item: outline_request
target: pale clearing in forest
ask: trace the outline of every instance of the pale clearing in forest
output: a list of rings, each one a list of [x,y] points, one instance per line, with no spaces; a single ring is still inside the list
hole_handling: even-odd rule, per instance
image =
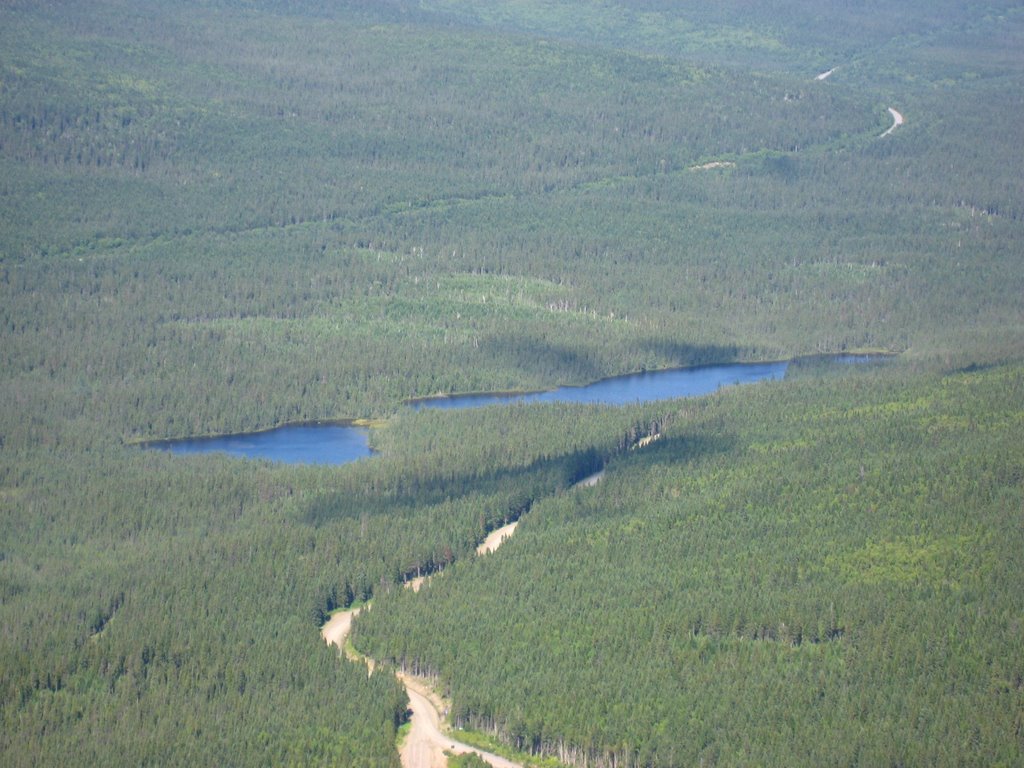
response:
[[[518,520],[499,528],[491,532],[477,548],[477,554],[480,555],[488,554],[494,551],[503,543],[506,538],[510,537],[515,530],[518,524]]]
[[[892,133],[896,128],[904,123],[904,118],[901,113],[891,107],[887,108],[893,119],[893,124],[884,132],[880,136],[880,138],[884,137]]]
[[[713,161],[704,164],[691,166],[690,170],[696,171],[699,170],[706,170],[722,168],[732,168],[736,166],[735,162],[727,161]]]

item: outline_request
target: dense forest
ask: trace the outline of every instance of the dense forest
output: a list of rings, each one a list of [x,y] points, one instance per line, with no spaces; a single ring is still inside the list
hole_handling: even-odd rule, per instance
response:
[[[374,598],[355,628],[355,645],[384,662],[430,674],[452,696],[452,720],[517,748],[579,765],[800,764],[1020,764],[1024,750],[1023,564],[1024,388],[1024,11],[1019,2],[749,2],[388,0],[10,0],[0,5],[0,764],[399,766],[395,742],[408,702],[397,680],[338,657],[316,631],[330,610]],[[783,381],[733,389],[703,399],[623,407],[518,404],[462,412],[412,411],[408,399],[439,393],[543,388],[665,366],[801,358]],[[143,440],[257,430],[290,422],[373,417],[375,457],[338,468],[144,451]],[[818,365],[812,356],[853,350],[897,352],[885,365]],[[472,554],[487,531],[521,517],[516,536],[493,556]],[[397,588],[408,576],[445,570],[418,594]],[[590,490],[572,484],[601,466],[606,479]]]
[[[978,373],[909,379],[890,371],[854,372],[823,382],[819,377],[733,390],[666,412],[662,439],[610,461],[601,484],[537,501],[498,555],[463,562],[416,593],[400,589],[381,596],[356,628],[359,649],[421,674],[435,675],[453,698],[455,723],[491,731],[524,749],[590,765],[800,764],[1011,765],[1021,758],[1024,581],[1019,570],[1024,453],[1020,448],[1024,371],[1016,366]]]

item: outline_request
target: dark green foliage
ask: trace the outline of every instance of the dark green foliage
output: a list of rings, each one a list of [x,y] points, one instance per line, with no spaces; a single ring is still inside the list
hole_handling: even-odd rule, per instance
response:
[[[402,649],[369,621],[362,640],[451,677],[461,718],[486,723],[527,746],[623,755],[654,765],[688,762],[1020,762],[1008,732],[1020,730],[1019,563],[1019,369],[1022,352],[1022,20],[1015,3],[769,3],[181,0],[10,1],[0,11],[0,764],[398,764],[393,739],[406,702],[397,683],[336,659],[314,626],[333,610],[376,595],[384,617],[422,610],[396,584],[448,566],[424,601],[479,599],[480,616],[515,599],[498,624],[462,633],[477,642],[504,627],[520,646],[458,666],[419,637]],[[789,383],[694,405],[627,409],[520,405],[468,413],[411,413],[407,398],[460,391],[533,389],[664,366],[796,356],[864,347],[906,351],[898,373],[857,376],[810,364],[792,368]],[[372,438],[381,456],[340,469],[151,454],[131,445],[152,438],[255,430],[295,420],[386,416]],[[499,557],[474,559],[473,548],[489,530],[521,516],[524,526]],[[559,703],[528,675],[568,668],[576,675]],[[607,484],[585,496],[568,486],[608,462]],[[729,718],[757,701],[779,727]],[[694,707],[665,711],[694,687],[702,691]],[[908,123],[883,140],[893,105]],[[494,674],[495,702],[473,688]],[[965,396],[962,413],[944,398],[947,386]],[[714,687],[728,676],[749,681],[745,690]],[[526,635],[506,623],[531,609]],[[592,624],[614,607],[621,626]]]
[[[240,430],[295,420],[388,413],[401,398],[438,392],[544,386],[644,368],[861,347],[955,349],[1005,331],[1024,286],[1008,247],[1016,239],[1021,175],[1011,162],[1021,106],[1008,63],[989,63],[980,82],[949,78],[949,63],[912,62],[939,90],[901,84],[900,104],[910,120],[904,133],[876,140],[887,119],[878,89],[857,79],[816,82],[806,74],[753,75],[650,57],[404,24],[373,27],[339,9],[314,23],[299,15],[280,19],[271,35],[257,15],[203,16],[187,24],[171,9],[149,8],[150,19],[116,4],[63,7],[60,18],[8,10],[0,44],[9,51],[0,106],[4,362],[24,390],[72,413],[101,401],[118,431],[137,438]],[[53,376],[75,387],[77,403],[44,391]],[[709,159],[735,159],[733,170],[689,170]],[[959,318],[953,339],[945,319]]]
[[[1014,764],[1021,759],[1019,729],[1022,600],[1020,511],[1024,488],[1020,403],[1024,401],[1024,371],[1019,366],[915,381],[896,370],[752,387],[681,408],[663,440],[612,462],[601,485],[538,501],[500,554],[455,569],[419,592],[384,595],[357,627],[360,650],[417,669],[439,672],[452,693],[457,722],[494,731],[520,748],[600,763],[691,765],[703,760],[760,764],[850,763],[860,755],[871,764]],[[705,451],[702,436],[729,436],[728,452]]]

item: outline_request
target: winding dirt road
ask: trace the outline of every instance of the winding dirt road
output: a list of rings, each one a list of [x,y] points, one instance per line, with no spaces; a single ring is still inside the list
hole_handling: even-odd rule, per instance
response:
[[[440,712],[445,710],[443,703],[422,679],[399,673],[398,678],[405,686],[410,701],[411,719],[411,728],[399,750],[403,768],[444,768],[447,764],[446,752],[457,755],[474,752],[495,768],[523,768],[519,764],[492,753],[477,749],[452,739],[442,728]]]
[[[474,752],[495,768],[523,768],[519,764],[495,754],[476,748],[453,739],[445,732],[441,712],[447,712],[447,707],[425,679],[398,672],[395,674],[405,687],[409,700],[410,728],[400,749],[402,768],[446,768],[448,761],[446,753],[458,755]],[[362,611],[361,607],[336,613],[321,627],[321,635],[329,645],[334,645],[351,660],[365,662],[371,674],[375,666],[374,660],[345,649],[346,641],[351,631],[353,620]],[[476,549],[478,555],[492,554],[515,530],[519,521],[514,521],[490,533]],[[593,487],[605,476],[603,469],[577,482],[574,487]],[[429,576],[409,580],[405,586],[417,591]]]
[[[409,697],[410,721],[411,726],[400,749],[400,758],[404,768],[446,768],[448,761],[446,752],[457,755],[474,752],[495,768],[523,768],[519,764],[495,754],[472,747],[453,739],[443,731],[441,713],[448,710],[424,679],[398,672],[396,676],[403,684]],[[353,619],[361,612],[362,607],[336,613],[321,627],[321,634],[327,644],[334,645],[352,661],[364,661],[372,673],[375,664],[373,660],[345,650],[346,641],[351,631]],[[492,532],[476,551],[481,554],[492,552],[514,531],[517,523],[513,522]],[[407,587],[417,590],[428,577],[421,577],[406,583]]]
[[[352,621],[362,609],[360,608],[334,613],[321,629],[321,635],[329,645],[335,645],[340,651],[344,651],[345,642],[351,630]]]

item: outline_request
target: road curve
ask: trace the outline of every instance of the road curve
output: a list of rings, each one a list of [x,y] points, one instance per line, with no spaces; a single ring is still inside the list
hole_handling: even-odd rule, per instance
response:
[[[476,551],[478,555],[488,554],[495,551],[504,541],[504,540],[512,535],[518,524],[518,520],[513,522],[492,531],[478,547]]]
[[[474,752],[495,768],[523,768],[519,764],[495,754],[475,748],[460,742],[443,733],[441,713],[445,708],[442,702],[431,690],[425,680],[402,673],[397,673],[397,677],[405,687],[409,700],[411,726],[400,749],[400,757],[403,768],[446,768],[448,760],[445,753],[460,754]],[[372,673],[375,664],[374,660],[344,650],[346,641],[351,631],[352,621],[363,608],[336,612],[321,628],[321,635],[328,644],[336,647],[353,661],[364,661]]]
[[[336,646],[340,651],[344,651],[345,642],[351,630],[352,621],[362,609],[360,608],[336,612],[321,628],[321,634],[327,644]]]
[[[446,752],[458,755],[474,752],[495,768],[523,768],[519,764],[495,754],[478,749],[454,740],[443,732],[440,713],[443,709],[443,704],[422,679],[399,673],[398,678],[404,685],[408,694],[412,713],[410,730],[406,737],[400,750],[401,761],[404,768],[444,768],[447,764]]]
[[[395,674],[405,687],[409,700],[410,728],[400,749],[402,768],[447,768],[447,753],[458,755],[474,752],[494,768],[522,768],[522,765],[495,754],[476,748],[453,739],[443,731],[441,711],[446,711],[444,704],[424,679],[400,672]],[[371,673],[375,666],[375,660],[345,650],[346,641],[351,631],[353,619],[362,611],[361,607],[335,613],[321,628],[321,634],[328,645],[334,645],[352,661],[365,661]],[[476,550],[479,555],[489,554],[497,549],[516,529],[518,520],[491,532]],[[574,487],[592,487],[603,479],[605,471],[601,470],[577,482]],[[420,577],[405,584],[416,591],[430,577]]]
[[[882,138],[892,133],[899,126],[903,125],[904,121],[903,115],[891,106],[888,110],[893,120],[892,125],[878,137]]]

